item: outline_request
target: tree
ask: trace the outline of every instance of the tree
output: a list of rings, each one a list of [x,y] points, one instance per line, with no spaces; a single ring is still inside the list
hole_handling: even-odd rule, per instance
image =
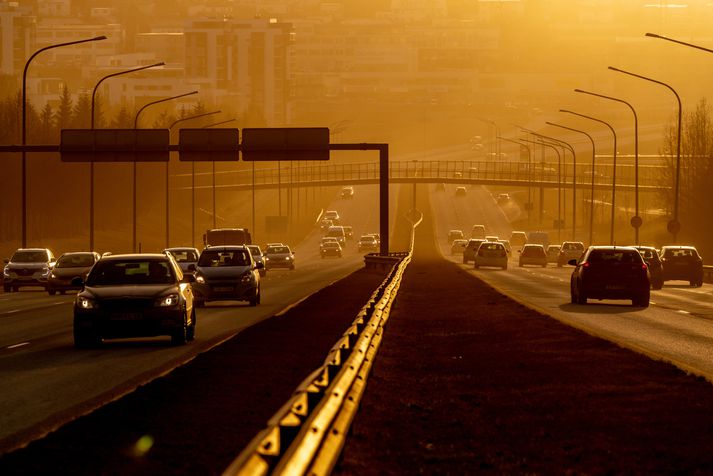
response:
[[[73,118],[73,103],[69,89],[65,84],[62,89],[62,93],[60,97],[60,103],[55,114],[55,121],[56,125],[59,130],[71,127]]]
[[[40,115],[38,129],[38,138],[39,142],[49,144],[57,141],[56,129],[54,127],[54,123],[53,119],[54,113],[49,101],[43,109]]]
[[[91,128],[91,100],[88,93],[84,92],[79,97],[76,104],[73,109],[72,114],[72,127],[77,128]]]
[[[125,105],[122,106],[119,112],[112,122],[111,124],[113,128],[133,128],[133,118],[129,113]]]

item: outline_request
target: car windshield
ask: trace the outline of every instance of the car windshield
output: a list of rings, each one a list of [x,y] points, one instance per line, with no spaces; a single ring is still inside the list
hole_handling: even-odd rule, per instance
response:
[[[288,247],[286,246],[282,246],[278,247],[272,247],[267,249],[265,253],[272,254],[281,254],[288,253],[290,252]]]
[[[689,258],[695,256],[692,249],[667,249],[663,255],[667,258]]]
[[[174,257],[176,261],[180,263],[183,262],[195,262],[198,260],[198,256],[195,250],[170,250],[171,253]]]
[[[646,259],[652,259],[656,257],[654,250],[650,249],[639,249],[639,251],[642,257]]]
[[[588,262],[593,263],[603,263],[607,264],[620,263],[635,263],[641,259],[639,253],[627,250],[593,250],[587,259]]]
[[[40,263],[48,261],[48,257],[46,252],[39,250],[23,250],[21,251],[16,251],[13,255],[11,259],[12,262],[35,263]]]
[[[260,248],[257,246],[248,246],[248,248],[253,256],[261,256],[262,253],[261,252]]]
[[[169,284],[174,282],[174,276],[169,261],[156,259],[129,259],[125,260],[100,260],[95,264],[87,278],[86,286],[129,285],[160,284]]]
[[[55,267],[60,268],[87,267],[94,265],[94,255],[90,253],[85,254],[78,254],[64,255],[59,258]]]
[[[531,246],[525,246],[522,251],[522,255],[525,256],[532,256],[541,255],[544,251],[545,250],[541,247]]]
[[[198,266],[203,267],[218,267],[241,266],[247,266],[250,261],[249,257],[246,251],[242,250],[211,250],[204,250],[199,259]]]
[[[579,243],[566,243],[562,246],[563,250],[575,251],[583,250],[584,249],[583,244]]]

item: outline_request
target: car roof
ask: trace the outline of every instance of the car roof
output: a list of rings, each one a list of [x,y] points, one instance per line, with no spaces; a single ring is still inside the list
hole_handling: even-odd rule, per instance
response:
[[[193,250],[197,251],[197,248],[191,247],[185,246],[187,247],[173,247],[165,248],[164,251],[195,251]]]
[[[693,246],[683,245],[666,245],[661,248],[662,249],[697,249]]]
[[[169,259],[168,254],[158,253],[128,253],[126,254],[117,254],[109,255],[102,257],[102,261],[118,261],[130,259],[134,259],[138,260],[143,259]]]
[[[209,246],[204,249],[204,251],[209,250],[227,250],[225,251],[234,250],[247,250],[247,246],[245,245],[215,245],[213,246]]]

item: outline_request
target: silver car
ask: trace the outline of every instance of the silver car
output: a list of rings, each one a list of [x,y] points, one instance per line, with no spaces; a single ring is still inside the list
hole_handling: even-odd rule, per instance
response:
[[[266,276],[266,270],[264,266],[264,260],[263,253],[261,249],[258,245],[246,245],[250,251],[255,262],[260,264],[263,266],[259,270],[260,276]]]
[[[200,253],[195,247],[171,247],[163,250],[164,253],[167,252],[171,253],[174,258],[179,265],[183,273],[191,272],[189,270],[191,265],[195,265],[197,263]]]
[[[51,269],[55,263],[55,259],[53,254],[48,248],[20,248],[14,252],[10,260],[5,260],[6,265],[3,271],[3,286],[4,292],[18,291],[21,286],[40,286],[46,289],[49,275]]]
[[[206,248],[202,251],[197,264],[191,268],[195,275],[193,290],[196,306],[201,307],[207,301],[230,300],[248,301],[251,307],[260,303],[261,294],[259,269],[263,267],[262,263],[255,263],[250,251],[245,245],[233,245],[231,246],[215,246]]]
[[[54,295],[58,292],[63,295],[68,290],[78,290],[82,287],[72,282],[74,278],[78,277],[85,279],[92,266],[100,259],[100,255],[95,252],[71,252],[62,254],[58,259],[55,265],[51,270],[47,282],[47,290],[50,295]]]

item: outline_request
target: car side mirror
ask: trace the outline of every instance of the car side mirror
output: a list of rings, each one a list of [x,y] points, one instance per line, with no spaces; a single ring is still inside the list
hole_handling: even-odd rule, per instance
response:
[[[262,262],[259,262],[255,263],[255,269],[264,269],[264,263]]]
[[[194,283],[196,280],[196,278],[194,274],[187,273],[185,274],[184,274],[182,279],[181,282],[184,283]]]
[[[189,270],[187,271],[195,271],[196,269],[196,268],[195,264],[191,263],[193,264],[189,264],[187,269]]]
[[[566,263],[569,265],[573,266],[577,266],[578,262],[577,263],[577,259],[571,259]]]
[[[3,259],[3,263],[5,264],[9,264],[9,259],[5,258],[7,259]]]
[[[85,281],[82,277],[78,276],[76,277],[74,277],[71,281],[72,286],[79,287],[84,287],[85,283]]]

